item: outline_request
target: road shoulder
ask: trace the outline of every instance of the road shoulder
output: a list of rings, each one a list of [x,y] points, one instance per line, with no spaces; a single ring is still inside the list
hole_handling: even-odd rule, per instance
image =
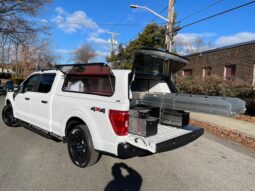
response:
[[[221,137],[228,138],[237,142],[238,142],[255,149],[255,125],[252,123],[246,122],[236,119],[228,117],[217,116],[213,115],[201,114],[195,113],[191,113],[191,117],[190,124],[196,126],[201,127],[214,134]]]

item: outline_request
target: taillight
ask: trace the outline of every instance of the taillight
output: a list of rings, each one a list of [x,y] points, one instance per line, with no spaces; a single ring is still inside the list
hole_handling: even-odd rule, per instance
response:
[[[109,112],[109,116],[113,129],[116,134],[116,135],[120,136],[124,136],[128,134],[129,118],[129,113],[130,112],[126,111],[110,110]]]

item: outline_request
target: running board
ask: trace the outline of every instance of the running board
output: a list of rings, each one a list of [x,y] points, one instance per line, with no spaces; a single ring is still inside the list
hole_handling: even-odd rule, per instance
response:
[[[238,98],[224,97],[212,96],[208,96],[188,94],[164,93],[150,93],[132,92],[132,98],[131,105],[149,105],[147,106],[166,108],[177,110],[183,110],[187,111],[203,113],[220,115],[229,116],[233,116],[238,114],[242,114],[246,111],[245,102]]]
[[[61,142],[60,141],[64,142],[66,141],[65,137],[61,137],[55,134],[40,128],[36,126],[30,124],[19,119],[17,119],[18,121],[18,125],[23,127],[39,135],[49,139],[53,140],[57,142]]]

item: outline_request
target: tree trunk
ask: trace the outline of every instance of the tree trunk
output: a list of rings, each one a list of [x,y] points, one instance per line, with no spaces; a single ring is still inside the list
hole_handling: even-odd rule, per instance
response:
[[[18,57],[19,45],[18,44],[19,43],[15,44],[15,63],[18,64]]]
[[[1,63],[4,64],[4,54],[5,56],[4,52],[5,48],[4,50],[4,46],[2,46],[2,50]]]
[[[7,64],[11,63],[10,62],[10,55],[11,45],[11,41],[8,45],[7,58]]]

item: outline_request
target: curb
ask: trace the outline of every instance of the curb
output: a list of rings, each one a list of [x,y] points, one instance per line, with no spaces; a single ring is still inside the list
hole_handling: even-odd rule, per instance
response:
[[[250,137],[247,135],[231,129],[225,129],[221,127],[213,125],[208,123],[202,122],[195,120],[191,119],[190,121],[190,125],[201,127],[207,130],[213,134],[220,137],[227,138],[231,139],[232,140],[247,146],[251,148],[255,149],[255,138],[251,137]]]

